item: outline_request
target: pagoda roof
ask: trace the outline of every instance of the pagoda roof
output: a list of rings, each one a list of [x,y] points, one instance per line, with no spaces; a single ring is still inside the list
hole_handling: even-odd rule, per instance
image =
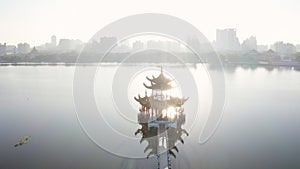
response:
[[[142,98],[139,94],[138,98],[135,97],[135,100],[141,104],[141,105],[147,107],[147,108],[160,109],[158,110],[167,109],[169,107],[181,107],[188,99],[188,98],[170,97],[170,99],[162,100],[156,99],[152,96],[150,97],[146,96]]]
[[[152,83],[159,84],[167,84],[172,81],[174,80],[171,79],[166,77],[163,73],[163,72],[161,67],[161,72],[159,76],[158,77],[154,77],[152,74],[152,79],[150,79],[149,77],[145,77]]]
[[[175,107],[179,107],[185,103],[189,98],[190,97],[185,98],[173,97],[171,95],[169,101],[168,99],[169,104]]]
[[[147,108],[151,108],[150,101],[149,102],[149,98],[146,94],[145,97],[141,97],[139,94],[137,99],[137,97],[135,97],[133,98],[143,106]]]
[[[149,77],[145,77],[148,78],[146,79],[153,83],[160,84],[167,84],[172,81],[174,80],[167,78],[161,71],[161,73],[158,77],[154,77],[152,74],[152,79],[150,79]]]
[[[151,86],[149,86],[144,83],[143,84],[147,89],[158,90],[168,90],[172,88],[173,87],[169,84],[163,83],[151,83]]]

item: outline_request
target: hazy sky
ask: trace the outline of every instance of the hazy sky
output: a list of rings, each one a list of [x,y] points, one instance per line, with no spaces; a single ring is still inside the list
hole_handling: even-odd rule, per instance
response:
[[[86,42],[90,38],[100,29],[107,24],[125,16],[142,13],[160,13],[173,15],[183,19],[189,22],[195,26],[211,41],[215,39],[215,28],[237,28],[237,32],[240,42],[252,35],[256,36],[259,44],[269,44],[278,41],[291,42],[296,44],[300,44],[300,0],[250,0],[246,1],[240,0],[196,0],[192,1],[186,0],[111,0],[108,1],[94,0],[0,0],[0,43],[16,44],[19,42],[27,42],[36,45],[50,41],[50,35],[56,35],[58,39],[65,38],[80,39]]]

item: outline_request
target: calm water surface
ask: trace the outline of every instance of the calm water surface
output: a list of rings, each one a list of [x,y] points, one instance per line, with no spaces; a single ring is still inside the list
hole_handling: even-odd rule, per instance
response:
[[[77,120],[73,99],[72,85],[73,81],[74,67],[54,66],[0,66],[0,168],[19,168],[38,169],[69,168],[113,169],[122,168],[156,168],[156,159],[133,159],[116,156],[101,149],[88,138],[81,128]],[[179,152],[176,160],[173,159],[173,168],[185,169],[189,168],[222,169],[279,168],[300,169],[300,163],[300,112],[300,106],[299,102],[300,94],[300,72],[288,69],[271,69],[260,68],[252,69],[240,67],[236,68],[227,68],[225,72],[226,82],[226,103],[223,120],[215,134],[205,145],[198,144],[196,140],[198,131],[192,132],[190,136],[185,138],[185,145],[179,145]],[[26,135],[30,135],[31,139],[29,143],[18,148],[13,147],[20,137]],[[134,124],[128,131],[134,133],[139,126]],[[138,151],[141,146],[137,141],[137,149],[130,148],[134,151]],[[110,71],[111,67],[105,67],[105,71]],[[198,69],[192,68],[195,72]],[[189,116],[187,112],[187,122]]]

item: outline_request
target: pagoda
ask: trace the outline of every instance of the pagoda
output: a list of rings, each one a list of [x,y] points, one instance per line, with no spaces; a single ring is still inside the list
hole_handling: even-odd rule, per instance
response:
[[[148,146],[145,148],[144,153],[147,153],[147,159],[151,156],[156,156],[158,164],[157,163],[158,169],[162,168],[166,168],[171,169],[171,156],[176,157],[175,150],[178,154],[179,151],[176,145],[178,141],[179,142],[184,143],[182,136],[184,134],[188,135],[187,131],[181,128],[185,121],[185,117],[184,110],[182,106],[189,98],[181,98],[177,96],[173,96],[171,90],[172,89],[178,87],[172,85],[173,80],[165,76],[161,67],[161,71],[158,77],[151,76],[153,78],[145,77],[150,83],[150,85],[143,83],[146,89],[144,97],[139,96],[134,98],[140,105],[138,116],[138,121],[141,126],[141,128],[136,131],[134,135],[141,134],[142,138],[141,137],[140,143],[147,140]],[[151,94],[149,96],[147,90],[151,90]]]

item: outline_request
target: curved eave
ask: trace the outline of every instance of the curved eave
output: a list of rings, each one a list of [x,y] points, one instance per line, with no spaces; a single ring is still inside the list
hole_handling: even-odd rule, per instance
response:
[[[170,100],[181,100],[182,103],[183,101],[183,103],[187,101],[189,98],[190,97],[185,98],[173,97],[171,95]]]
[[[171,82],[172,81],[174,80],[167,78],[162,74],[161,74],[157,77],[152,76],[152,79],[148,78],[150,77],[146,77],[146,79],[153,83],[160,84],[167,84]]]
[[[183,98],[181,99],[182,103],[185,103],[189,98],[188,96],[187,98]]]
[[[172,88],[172,86],[170,85],[165,85],[153,84],[150,86],[149,86],[144,83],[143,84],[147,89],[156,90],[168,90]]]
[[[146,106],[144,107],[150,108],[149,96],[148,98],[148,96],[142,97],[144,98],[140,97],[140,95],[138,95],[138,98],[136,97],[133,98],[143,106]]]

